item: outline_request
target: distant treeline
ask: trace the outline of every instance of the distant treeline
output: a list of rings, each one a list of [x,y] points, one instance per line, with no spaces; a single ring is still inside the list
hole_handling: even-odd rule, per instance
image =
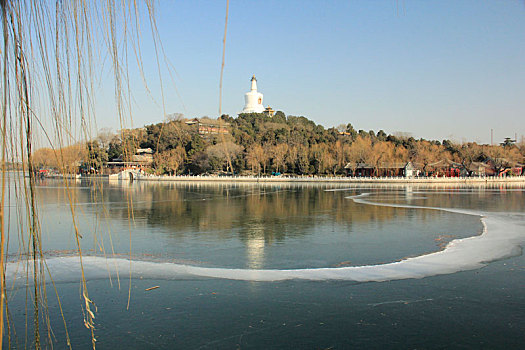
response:
[[[123,130],[116,134],[106,131],[101,132],[97,138],[83,145],[76,145],[56,151],[45,149],[36,150],[34,158],[37,167],[54,167],[70,170],[82,163],[96,169],[103,169],[109,160],[132,161],[137,149],[152,148],[153,160],[149,167],[150,171],[160,174],[196,174],[224,172],[242,174],[269,174],[273,172],[296,174],[343,174],[348,163],[365,163],[377,168],[386,162],[395,163],[405,163],[410,161],[425,172],[427,166],[441,160],[447,160],[462,164],[467,168],[473,163],[491,158],[496,168],[512,162],[523,162],[525,154],[525,145],[508,138],[498,145],[480,145],[474,142],[460,144],[445,140],[441,141],[418,139],[405,135],[390,135],[381,130],[377,132],[360,130],[356,131],[350,123],[327,129],[302,116],[288,116],[279,111],[272,117],[258,113],[241,114],[236,118],[224,115],[217,119],[203,118],[197,121],[180,118],[140,128]]]

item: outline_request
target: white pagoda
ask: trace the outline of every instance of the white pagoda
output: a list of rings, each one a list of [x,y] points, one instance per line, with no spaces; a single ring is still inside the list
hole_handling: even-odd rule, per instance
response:
[[[257,91],[257,80],[253,74],[251,81],[251,90],[245,94],[245,105],[242,113],[262,113],[266,110],[263,105],[263,94]]]

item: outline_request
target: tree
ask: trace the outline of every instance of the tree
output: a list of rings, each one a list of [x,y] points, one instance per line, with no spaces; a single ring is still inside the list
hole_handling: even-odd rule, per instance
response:
[[[114,135],[114,136],[110,142],[109,141],[108,149],[107,154],[108,152],[108,161],[112,161],[121,157],[122,157],[123,152],[122,147],[122,141],[121,141],[119,136],[118,135]]]
[[[297,162],[298,158],[298,150],[296,146],[290,146],[288,152],[285,157],[286,165],[287,163],[287,169],[290,171],[295,173],[296,171]]]
[[[274,122],[279,123],[286,123],[286,115],[281,111],[277,111],[272,118]]]
[[[206,172],[210,170],[211,168],[209,161],[209,158],[206,152],[202,151],[194,153],[191,157],[191,161],[188,165],[188,168],[190,172],[197,174],[201,174]]]
[[[431,143],[427,141],[418,141],[414,146],[412,150],[413,154],[413,162],[423,165],[422,170],[426,173],[428,170],[427,166],[438,161],[443,160],[443,147]]]
[[[252,173],[256,173],[260,175],[261,168],[261,164],[258,158],[258,152],[256,148],[261,146],[257,145],[253,145],[248,151],[246,157],[247,163],[249,167],[250,165],[251,171]]]
[[[183,164],[186,157],[186,151],[181,145],[176,148],[172,149],[162,152],[154,154],[154,165],[158,173],[167,173],[171,175],[175,175],[182,164]]]
[[[56,168],[57,164],[55,152],[52,148],[40,148],[34,152],[33,157],[33,162],[35,169],[52,168],[50,167]]]
[[[499,146],[488,146],[484,148],[484,154],[486,154],[493,166],[495,171],[498,175],[502,173],[509,165],[508,160],[504,158],[505,155],[504,148]]]
[[[131,161],[136,152],[137,148],[150,147],[147,143],[147,139],[148,135],[146,130],[140,129],[124,129],[120,131],[121,145],[121,156],[123,161]],[[152,148],[154,151],[156,149]]]
[[[349,149],[349,161],[356,163],[366,163],[369,159],[369,155],[372,147],[372,143],[370,139],[366,136],[358,136],[354,142],[351,145]]]
[[[523,161],[523,157],[520,152],[516,147],[492,146],[483,146],[483,152],[488,158],[489,162],[491,162],[493,166],[495,171],[498,175],[513,167],[517,162]]]
[[[146,136],[144,139],[143,143],[139,143],[140,147],[148,147],[157,152],[162,152],[180,146],[184,146],[191,141],[191,137],[189,133],[185,128],[186,125],[180,120],[171,120],[166,123],[162,123],[146,126]]]
[[[352,125],[351,123],[348,123],[346,127],[346,131],[350,136],[352,140],[355,140],[357,136],[357,132],[356,131]]]
[[[349,152],[349,146],[347,145],[340,141],[342,140],[337,140],[333,148],[335,161],[334,174],[345,167],[347,163],[347,156]]]
[[[394,147],[393,161],[407,163],[409,160],[409,154],[408,149],[401,144],[391,143]]]
[[[277,172],[284,171],[284,167],[286,163],[285,159],[286,155],[288,152],[289,148],[287,144],[282,143],[274,146],[271,149],[272,162],[275,168],[276,173]]]
[[[370,134],[363,130],[359,130],[358,132],[358,136],[362,137],[363,138],[369,137],[370,135]]]
[[[166,120],[170,122],[176,121],[179,122],[184,120],[184,114],[182,113],[172,113],[167,115],[166,116]]]
[[[210,160],[210,164],[217,170],[222,170],[225,166],[227,172],[231,171],[232,173],[235,169],[231,169],[230,160],[235,158],[243,151],[243,147],[236,144],[231,141],[227,141],[208,147],[206,151]]]
[[[98,142],[101,148],[108,150],[110,143],[116,135],[111,131],[111,128],[102,128],[104,129],[100,129],[96,139]]]
[[[222,120],[223,122],[230,123],[234,122],[234,117],[233,119],[230,115],[226,114],[222,114],[219,118],[219,120]]]
[[[471,166],[472,162],[477,161],[482,159],[483,150],[480,146],[475,143],[467,143],[455,148],[458,149],[456,153],[459,161],[467,170]]]
[[[379,141],[386,141],[387,137],[387,134],[382,130],[380,130],[378,131],[376,136]]]
[[[327,146],[321,156],[321,163],[323,168],[323,172],[321,173],[327,173],[328,171],[332,172],[333,175],[335,175],[337,167],[336,168],[337,161],[334,155]]]
[[[255,169],[259,175],[262,167],[264,173],[266,172],[266,168],[268,164],[270,156],[266,148],[258,144],[253,144],[248,151],[248,161],[252,169],[252,173]]]
[[[204,150],[206,146],[206,144],[203,139],[199,134],[195,133],[191,135],[191,140],[186,144],[185,148],[188,156],[191,157],[195,154]]]
[[[108,161],[108,154],[106,150],[100,146],[97,140],[88,142],[86,145],[87,151],[87,157],[84,161],[91,167],[98,170]]]
[[[394,158],[394,147],[392,143],[386,142],[377,141],[373,146],[371,150],[368,154],[368,163],[373,166],[376,176],[380,175],[379,174],[379,168],[383,165],[381,164],[391,162]]]
[[[336,160],[330,152],[327,144],[316,144],[311,147],[311,155],[315,170],[319,174],[324,174],[329,170],[333,171],[333,168],[336,163]]]
[[[297,160],[296,160],[298,172],[301,174],[307,174],[311,173],[309,158],[309,149],[305,146],[300,144],[297,148]]]

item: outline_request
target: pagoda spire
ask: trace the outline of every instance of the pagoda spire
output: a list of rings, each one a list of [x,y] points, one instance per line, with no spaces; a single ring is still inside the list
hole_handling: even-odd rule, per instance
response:
[[[263,105],[263,94],[257,91],[257,80],[254,74],[251,79],[251,90],[245,94],[245,105],[242,113],[262,113],[266,110]]]

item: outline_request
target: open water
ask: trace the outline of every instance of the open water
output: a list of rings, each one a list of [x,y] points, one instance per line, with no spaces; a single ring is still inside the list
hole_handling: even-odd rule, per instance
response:
[[[80,234],[89,295],[97,307],[95,332],[98,349],[298,349],[386,349],[498,348],[515,349],[525,348],[525,260],[521,252],[525,241],[525,186],[333,185],[201,183],[74,182],[69,193],[61,180],[46,180],[38,183],[37,193],[44,251],[48,268],[58,290],[72,347],[81,349],[91,347],[90,332],[84,327],[80,283],[80,267],[73,231],[72,208]],[[10,252],[12,257],[5,274],[9,285],[15,287],[9,296],[12,348],[23,348],[33,344],[30,294],[33,287],[26,277],[31,267],[19,262],[18,254],[27,243],[17,241],[17,231],[24,223],[15,224],[22,215],[15,210],[15,199],[11,199]],[[54,348],[64,348],[66,335],[51,283],[46,284]]]

